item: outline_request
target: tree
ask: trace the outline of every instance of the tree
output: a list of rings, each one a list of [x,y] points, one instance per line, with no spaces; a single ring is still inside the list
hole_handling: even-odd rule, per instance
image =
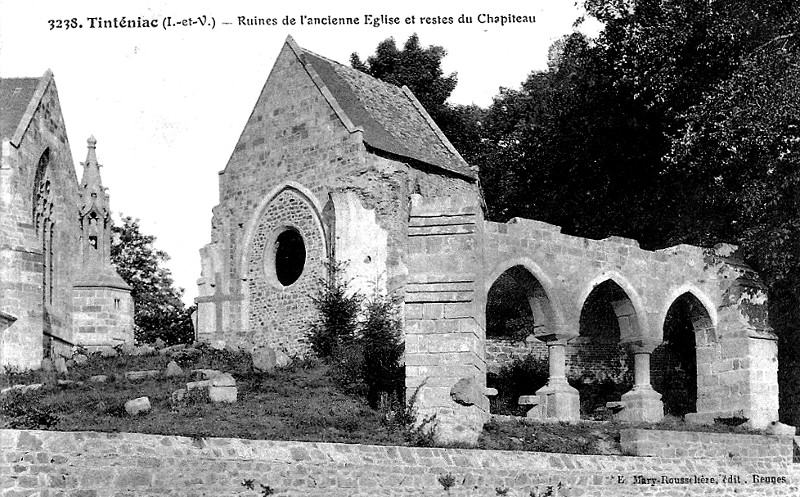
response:
[[[148,343],[160,338],[168,344],[190,342],[194,335],[193,327],[190,316],[193,308],[186,309],[181,299],[183,290],[175,287],[170,271],[161,265],[170,259],[165,252],[154,248],[155,236],[141,234],[138,220],[125,215],[122,219],[122,226],[112,226],[112,234],[111,259],[122,279],[132,287],[131,293],[135,306],[134,323],[135,340],[140,343]]]

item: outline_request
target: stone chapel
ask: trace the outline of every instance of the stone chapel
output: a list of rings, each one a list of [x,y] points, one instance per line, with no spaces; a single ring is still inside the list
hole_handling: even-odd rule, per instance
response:
[[[90,136],[81,181],[77,178],[53,74],[48,70],[41,78],[0,78],[0,141],[2,148],[0,159],[0,366],[21,369],[38,369],[43,358],[58,355],[71,356],[73,346],[93,347],[133,343],[133,304],[129,288],[110,263],[111,225],[109,198],[101,180],[96,154],[96,139]]]
[[[290,36],[285,42],[225,168],[219,174],[219,203],[213,210],[210,243],[201,249],[197,331],[200,340],[221,341],[250,349],[265,346],[281,349],[290,355],[305,353],[304,334],[315,311],[312,301],[327,261],[347,262],[347,277],[361,293],[388,292],[401,297],[407,392],[416,396],[420,416],[435,414],[442,439],[474,440],[491,413],[485,374],[506,357],[486,334],[486,298],[497,282],[510,275],[519,284],[534,324],[528,340],[509,354],[542,351],[549,362],[550,381],[533,394],[520,398],[530,417],[552,421],[578,421],[580,394],[566,379],[576,367],[588,371],[624,366],[634,376],[633,387],[613,404],[617,418],[633,421],[658,421],[664,416],[663,364],[679,350],[688,350],[691,398],[688,419],[701,423],[737,416],[760,428],[778,418],[777,339],[767,323],[767,295],[758,275],[743,263],[734,245],[721,244],[712,249],[683,245],[653,251],[641,249],[635,240],[612,236],[599,241],[563,234],[558,226],[519,217],[503,223],[485,221],[477,171],[464,161],[409,90],[388,84],[302,48]]]

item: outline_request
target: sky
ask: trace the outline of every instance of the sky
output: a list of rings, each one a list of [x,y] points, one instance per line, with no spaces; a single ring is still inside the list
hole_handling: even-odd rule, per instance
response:
[[[373,1],[354,1],[338,4],[299,0],[275,3],[248,1],[38,1],[0,0],[0,77],[39,77],[49,68],[53,71],[78,178],[82,175],[80,162],[85,161],[87,137],[95,135],[104,186],[108,188],[115,219],[121,214],[140,219],[142,233],[156,236],[155,246],[172,256],[167,264],[188,305],[197,295],[196,281],[200,274],[199,248],[210,242],[211,210],[218,202],[218,172],[223,170],[287,35],[291,35],[300,46],[346,65],[353,51],[366,59],[383,39],[393,37],[399,45],[416,32],[422,45],[441,45],[448,51],[442,65],[445,73],[457,72],[459,82],[449,102],[488,106],[501,87],[517,88],[531,71],[546,69],[548,49],[552,42],[574,30],[573,23],[582,13],[573,0],[446,2],[410,0],[385,6]],[[303,17],[355,17],[361,24],[345,26],[301,24]],[[534,23],[481,23],[487,16],[535,16]],[[143,27],[90,27],[124,19]],[[240,19],[274,19],[277,25],[241,25]],[[588,21],[579,29],[591,35],[598,33],[598,24]],[[425,18],[451,18],[453,24],[423,24]],[[365,23],[365,16],[388,21],[377,26]],[[472,23],[458,23],[460,15],[472,18]]]

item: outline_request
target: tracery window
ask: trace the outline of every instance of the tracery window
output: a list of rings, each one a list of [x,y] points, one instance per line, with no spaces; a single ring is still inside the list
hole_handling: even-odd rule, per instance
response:
[[[36,229],[37,237],[41,243],[43,257],[42,278],[42,299],[44,304],[52,304],[53,297],[54,265],[55,261],[53,247],[54,241],[55,221],[52,185],[49,166],[50,156],[48,149],[42,155],[37,166],[34,182],[33,215],[33,223]]]

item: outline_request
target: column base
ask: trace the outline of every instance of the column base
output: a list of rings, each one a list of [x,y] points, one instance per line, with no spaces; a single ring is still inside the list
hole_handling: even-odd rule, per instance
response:
[[[541,388],[532,396],[524,396],[520,398],[519,404],[533,406],[528,412],[527,417],[547,422],[576,422],[580,420],[580,401],[578,391],[569,385],[566,380],[552,381],[547,385]]]
[[[614,416],[616,420],[627,422],[642,422],[653,423],[661,421],[664,416],[663,402],[661,400],[662,395],[656,391],[649,385],[637,385],[630,391],[621,396],[621,403],[624,407]]]

